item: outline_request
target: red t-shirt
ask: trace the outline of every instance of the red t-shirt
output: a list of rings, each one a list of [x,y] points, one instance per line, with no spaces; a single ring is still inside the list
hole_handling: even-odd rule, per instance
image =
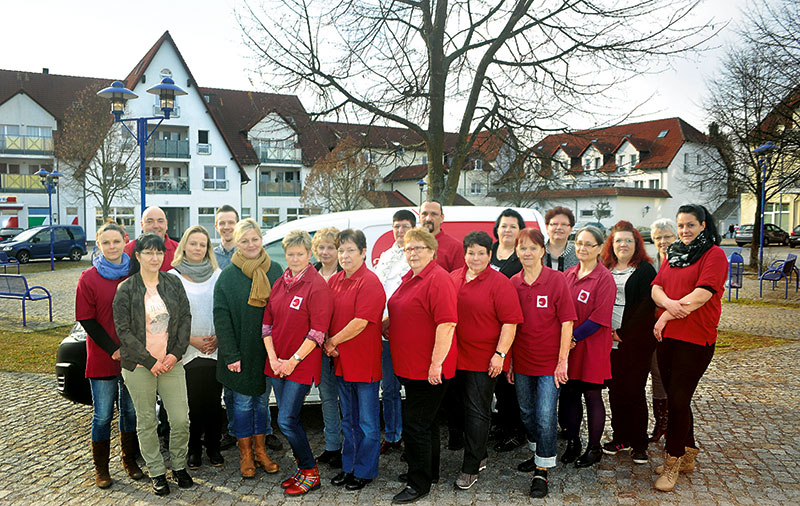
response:
[[[328,283],[333,295],[333,313],[328,337],[333,337],[355,318],[367,320],[367,327],[352,339],[337,346],[339,356],[334,358],[335,374],[351,382],[374,382],[382,379],[382,317],[386,299],[383,287],[376,274],[369,270],[365,263],[347,279],[344,271],[340,271],[330,278]]]
[[[471,371],[488,372],[489,364],[497,348],[501,330],[503,324],[518,324],[523,322],[523,315],[512,284],[504,275],[488,267],[470,282],[466,282],[465,276],[468,269],[466,266],[450,274],[457,291],[458,324],[456,329],[457,341],[457,369]],[[507,355],[503,370],[508,370],[510,356]]]
[[[577,279],[580,264],[569,268],[565,273],[566,282],[570,288],[576,313],[575,329],[588,319],[602,326],[595,333],[578,342],[575,348],[570,351],[568,365],[568,378],[591,383],[600,384],[611,377],[610,354],[612,346],[612,336],[611,321],[616,294],[616,285],[612,275],[608,269],[598,262],[594,270],[582,279]]]
[[[76,290],[75,316],[76,320],[94,319],[101,325],[115,343],[119,345],[119,340],[116,333],[114,324],[112,303],[118,286],[126,277],[115,280],[110,280],[102,277],[94,266],[83,272],[79,278]],[[86,346],[87,356],[85,375],[88,378],[106,377],[119,375],[121,371],[120,362],[115,360],[89,337],[87,332]]]
[[[178,243],[165,235],[165,245],[166,249],[163,261],[160,270],[165,272],[170,270],[173,268],[172,263],[176,249],[177,249]],[[134,260],[134,251],[136,243],[136,239],[127,243],[124,248],[124,252],[128,254]]]
[[[558,361],[561,339],[561,327],[564,322],[574,321],[576,317],[572,296],[563,273],[544,266],[542,272],[533,284],[525,283],[523,270],[509,279],[515,289],[523,312],[524,322],[518,326],[515,340],[512,348],[513,354],[513,372],[533,376],[553,376]]]
[[[453,272],[465,266],[465,256],[463,246],[460,242],[440,229],[440,233],[434,236],[438,243],[436,258],[436,263],[448,272]]]
[[[387,302],[390,320],[389,337],[390,348],[395,374],[400,377],[415,380],[427,380],[434,346],[437,325],[448,322],[457,323],[457,297],[456,290],[447,272],[432,260],[416,277],[410,269],[402,278],[402,283]],[[452,378],[455,373],[457,350],[457,338],[454,334],[451,347],[443,363],[442,371],[445,378]]]
[[[312,266],[301,278],[288,289],[282,276],[273,285],[264,313],[263,324],[272,325],[272,338],[277,358],[289,360],[298,350],[311,330],[327,333],[330,324],[333,304],[331,291],[324,279]],[[297,365],[292,374],[284,379],[307,385],[319,384],[321,369],[321,349],[317,346]],[[276,377],[268,361],[265,367],[265,375],[272,377]]]
[[[667,323],[662,333],[663,337],[684,341],[700,345],[716,343],[718,326],[721,314],[721,302],[728,273],[728,261],[724,252],[719,246],[713,246],[694,263],[686,267],[678,268],[672,267],[665,261],[651,285],[660,285],[668,297],[677,300],[689,294],[697,287],[706,286],[714,290],[712,297],[704,304],[689,314],[687,318],[671,320]],[[658,315],[662,314],[664,310],[659,308]]]

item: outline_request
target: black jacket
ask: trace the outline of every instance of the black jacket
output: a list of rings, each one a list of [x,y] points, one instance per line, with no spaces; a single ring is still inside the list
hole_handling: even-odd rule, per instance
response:
[[[621,325],[617,332],[622,342],[619,346],[655,346],[656,342],[653,331],[656,320],[656,306],[651,296],[651,283],[657,274],[651,263],[643,262],[633,271],[625,286],[625,305]]]

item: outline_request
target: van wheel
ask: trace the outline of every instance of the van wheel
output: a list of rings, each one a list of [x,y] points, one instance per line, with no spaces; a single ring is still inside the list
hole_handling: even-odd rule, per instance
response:
[[[78,248],[73,248],[70,253],[69,257],[71,261],[80,261],[83,255],[81,250]]]
[[[30,254],[29,252],[25,250],[20,250],[16,255],[16,257],[19,263],[22,264],[28,263],[30,259]]]

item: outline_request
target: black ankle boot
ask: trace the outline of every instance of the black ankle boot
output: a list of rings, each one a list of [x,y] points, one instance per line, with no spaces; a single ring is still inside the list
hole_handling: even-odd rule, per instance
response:
[[[581,453],[582,447],[580,439],[568,440],[566,451],[562,455],[560,461],[565,464],[572,463],[579,457]]]
[[[578,459],[574,465],[578,468],[584,468],[589,467],[595,464],[601,460],[603,454],[602,449],[600,445],[592,445],[587,448],[586,452],[582,455]]]

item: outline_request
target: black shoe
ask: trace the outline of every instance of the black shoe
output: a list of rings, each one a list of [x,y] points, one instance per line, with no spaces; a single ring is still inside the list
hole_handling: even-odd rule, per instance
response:
[[[464,439],[462,434],[457,432],[450,432],[448,442],[448,447],[447,445],[448,450],[453,451],[459,451],[464,449]]]
[[[517,466],[517,470],[521,471],[526,473],[534,471],[536,468],[535,457],[533,457],[521,463]]]
[[[219,450],[212,450],[208,449],[206,454],[212,466],[217,467],[221,467],[224,463],[224,459]]]
[[[165,474],[163,474],[151,478],[152,482],[153,488],[154,493],[159,496],[163,496],[168,495],[170,492],[169,486]]]
[[[283,446],[279,438],[278,438],[273,434],[267,434],[266,437],[266,446],[270,449],[276,451],[282,450]]]
[[[584,468],[589,467],[595,464],[601,460],[603,453],[600,445],[595,445],[587,448],[584,454],[579,457],[575,463],[575,467],[580,468]]]
[[[407,473],[403,473],[399,475],[398,476],[398,481],[406,483],[408,482],[408,475]],[[439,480],[438,476],[434,478],[431,481],[432,484],[438,484]]]
[[[220,444],[220,450],[226,450],[233,447],[237,445],[237,439],[233,436],[229,434],[226,434],[221,437]]]
[[[548,486],[547,471],[545,470],[536,469],[534,475],[531,485],[529,493],[530,497],[537,498],[542,498],[548,495]]]
[[[579,457],[581,453],[582,447],[580,439],[576,439],[574,440],[569,440],[565,452],[561,455],[560,461],[565,464],[572,463]]]
[[[181,469],[179,470],[173,470],[173,477],[177,482],[179,487],[183,489],[187,489],[192,487],[194,483],[191,477],[185,469]]]
[[[648,464],[649,460],[648,454],[646,450],[633,450],[631,456],[634,463],[639,464]]]
[[[200,468],[202,464],[202,452],[198,450],[192,450],[188,452],[187,461],[187,467],[194,470]]]
[[[331,484],[335,486],[342,486],[348,484],[354,477],[352,473],[341,472],[330,480]]]
[[[626,451],[630,451],[631,447],[629,444],[615,440],[613,440],[602,445],[602,450],[604,454],[611,455],[615,455],[619,452]]]
[[[494,446],[494,450],[498,452],[504,452],[511,451],[519,447],[523,444],[522,438],[516,436],[512,436],[504,440],[500,441]]]
[[[345,489],[351,491],[355,491],[363,489],[366,485],[372,482],[372,479],[366,479],[360,478],[353,476],[351,480],[345,485]]]
[[[334,468],[341,468],[341,450],[326,450],[316,458],[317,462],[327,464]]]
[[[406,487],[404,490],[394,496],[392,500],[392,504],[403,504],[415,502],[423,497],[427,496],[427,493],[420,493],[411,487]]]
[[[564,429],[559,429],[557,436],[558,439],[564,440],[568,440],[568,432],[566,428],[562,428]]]

